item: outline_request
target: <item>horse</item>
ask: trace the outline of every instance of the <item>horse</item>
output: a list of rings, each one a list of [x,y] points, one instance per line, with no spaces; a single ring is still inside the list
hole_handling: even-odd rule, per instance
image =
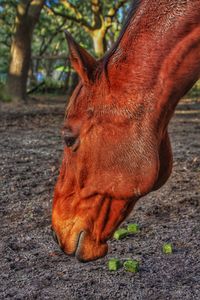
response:
[[[52,213],[52,227],[53,235],[62,250],[68,255],[73,255],[80,261],[85,262],[98,259],[106,255],[108,250],[107,242],[112,236],[114,232],[130,213],[138,200],[145,195],[162,187],[168,179],[172,170],[172,153],[168,131],[168,125],[178,102],[189,90],[200,77],[200,0],[134,0],[130,12],[119,37],[116,42],[103,58],[96,60],[72,38],[71,34],[65,33],[68,44],[71,64],[79,75],[80,81],[73,93],[68,104],[62,133],[65,143],[63,157],[59,175],[55,186]]]

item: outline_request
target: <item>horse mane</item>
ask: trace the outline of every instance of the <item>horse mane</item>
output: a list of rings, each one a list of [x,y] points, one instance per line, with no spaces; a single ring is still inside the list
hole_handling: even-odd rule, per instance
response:
[[[112,55],[114,54],[118,47],[129,25],[131,21],[134,17],[135,16],[138,9],[141,3],[141,0],[133,0],[131,6],[129,10],[128,15],[123,26],[119,36],[118,38],[111,48],[105,55],[102,59],[104,67],[105,71],[106,70],[107,64]]]

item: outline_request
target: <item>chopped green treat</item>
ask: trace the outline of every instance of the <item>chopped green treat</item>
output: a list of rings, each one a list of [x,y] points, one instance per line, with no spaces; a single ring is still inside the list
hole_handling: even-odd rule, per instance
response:
[[[165,243],[163,246],[163,253],[167,254],[171,254],[173,252],[173,248],[171,243]]]
[[[117,271],[120,267],[120,263],[119,259],[113,259],[115,258],[111,259],[108,261],[108,267],[109,271]]]
[[[116,240],[119,240],[127,236],[128,232],[127,229],[123,228],[121,228],[116,231],[115,232],[113,236]]]
[[[137,273],[139,270],[139,262],[135,260],[130,260],[132,259],[125,261],[123,265],[126,271],[133,272],[133,273]]]
[[[129,224],[127,227],[127,229],[129,233],[133,233],[134,234],[139,232],[140,230],[139,225],[135,223],[131,223],[133,224]]]

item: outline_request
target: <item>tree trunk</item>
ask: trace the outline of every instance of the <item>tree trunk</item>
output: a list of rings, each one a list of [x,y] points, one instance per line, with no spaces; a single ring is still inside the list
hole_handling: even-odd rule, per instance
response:
[[[9,70],[7,84],[7,90],[9,94],[13,101],[18,102],[22,100],[26,100],[26,89],[29,67],[30,67],[31,53],[31,44],[33,32],[35,26],[39,18],[41,10],[44,4],[44,0],[34,0],[30,2],[29,0],[21,0],[17,7],[17,15],[15,23],[16,30],[14,36],[11,47],[11,54]]]
[[[25,100],[26,96],[26,86],[28,74],[29,66],[31,55],[31,34],[26,26],[22,26],[22,22],[20,27],[18,27],[14,38],[12,43],[11,50],[11,59],[9,68],[8,81],[8,91],[12,99],[15,101]]]
[[[101,57],[105,54],[106,48],[105,32],[101,30],[96,30],[91,33],[91,34],[93,42],[95,52],[97,56],[98,57],[100,58]]]

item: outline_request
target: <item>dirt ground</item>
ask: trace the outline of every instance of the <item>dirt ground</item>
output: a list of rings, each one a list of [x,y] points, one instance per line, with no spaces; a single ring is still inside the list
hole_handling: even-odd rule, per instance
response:
[[[36,101],[27,107],[10,108],[8,104],[1,105],[0,112],[0,234],[0,299],[65,299],[73,300],[92,299],[175,300],[200,300],[200,210],[199,206],[200,196],[200,157],[199,153],[200,141],[200,103],[186,99],[180,103],[170,126],[170,132],[174,155],[174,162],[173,173],[167,184],[160,190],[150,194],[139,201],[131,215],[123,225],[132,222],[138,222],[141,227],[141,233],[120,241],[111,240],[108,255],[104,258],[94,262],[83,264],[61,252],[53,240],[50,231],[50,223],[53,187],[58,173],[58,169],[62,154],[63,145],[60,135],[64,113],[64,101],[60,98],[59,101]],[[137,258],[140,262],[140,271],[136,274],[128,273],[121,269],[116,272],[108,272],[107,262],[110,257],[117,257],[123,260],[127,258]],[[164,255],[161,250],[164,242],[171,242],[175,249],[172,255]]]

